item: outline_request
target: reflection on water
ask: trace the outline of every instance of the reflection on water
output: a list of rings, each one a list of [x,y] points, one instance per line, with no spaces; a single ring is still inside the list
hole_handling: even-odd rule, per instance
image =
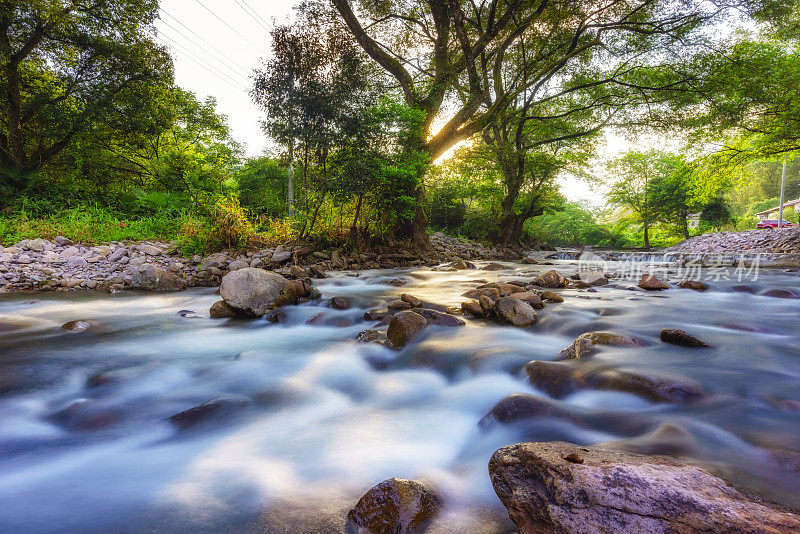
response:
[[[391,475],[428,480],[446,496],[447,512],[433,528],[439,532],[504,532],[512,529],[490,486],[486,465],[494,449],[520,440],[563,440],[583,444],[635,439],[668,423],[680,428],[694,458],[788,506],[800,507],[800,322],[800,302],[733,291],[734,283],[717,283],[705,294],[677,288],[657,295],[612,288],[562,291],[567,301],[540,311],[540,324],[524,330],[471,321],[463,328],[430,327],[418,342],[397,354],[375,344],[356,345],[354,335],[373,324],[362,320],[363,309],[384,304],[404,291],[445,306],[458,305],[477,281],[529,278],[544,267],[509,264],[503,272],[413,270],[340,273],[318,283],[324,296],[349,296],[355,308],[333,311],[324,302],[286,308],[285,322],[210,320],[206,311],[217,298],[209,288],[174,294],[69,294],[5,295],[0,302],[0,526],[7,532],[198,531],[341,532],[347,509],[371,486]],[[530,360],[553,360],[578,334],[600,329],[630,334],[646,342],[645,349],[607,348],[593,359],[629,371],[679,374],[699,381],[709,395],[689,405],[655,404],[625,393],[583,390],[557,401],[571,416],[566,419],[529,419],[479,430],[477,422],[504,396],[517,392],[547,396],[527,383],[521,368]],[[166,420],[171,415],[222,396],[232,408],[214,419],[180,431]],[[686,329],[715,347],[700,351],[662,344],[657,335],[665,327]],[[764,272],[753,289],[798,288],[796,273]],[[99,322],[84,332],[68,333],[58,327],[76,318]],[[304,323],[322,311],[340,321],[311,326]],[[379,282],[401,275],[410,279],[409,285],[398,289]],[[575,271],[575,262],[559,261],[557,268],[568,274]]]

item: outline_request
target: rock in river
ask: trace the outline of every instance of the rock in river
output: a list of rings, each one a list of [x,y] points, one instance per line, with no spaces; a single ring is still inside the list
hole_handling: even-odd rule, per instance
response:
[[[569,346],[562,350],[558,359],[562,360],[582,358],[597,352],[596,345],[624,346],[625,347],[641,347],[645,345],[642,342],[635,338],[621,334],[609,332],[589,332],[581,335]]]
[[[384,481],[370,489],[347,514],[347,533],[391,534],[401,534],[422,533],[440,509],[440,499],[435,493],[418,482],[395,477]]]
[[[695,401],[705,394],[703,387],[693,379],[671,374],[651,373],[645,374],[617,369],[601,363],[576,360],[569,362],[557,362],[533,361],[527,364],[526,371],[532,384],[557,397],[567,394],[574,390],[591,388],[595,389],[620,391],[633,394],[654,402],[670,402],[674,403]]]
[[[535,324],[537,320],[537,315],[530,304],[511,296],[507,297],[503,297],[496,302],[495,309],[495,313],[504,321],[514,326],[521,327],[526,327]]]
[[[650,291],[669,289],[669,285],[665,283],[659,279],[655,276],[650,274],[643,274],[638,284],[638,287]]]
[[[230,272],[223,277],[220,287],[220,295],[230,307],[251,315],[262,316],[268,311],[280,306],[293,303],[295,299],[295,290],[291,282],[278,274],[258,268],[245,268]]]
[[[215,318],[228,318],[237,316],[236,310],[232,308],[223,300],[219,300],[212,305],[209,311],[210,317]]]
[[[572,534],[596,532],[621,533],[685,533],[704,532],[727,533],[769,533],[800,532],[800,517],[752,500],[722,479],[701,468],[665,458],[583,447],[561,442],[525,443],[505,447],[495,452],[489,463],[490,477],[496,493],[522,534],[554,532]]]
[[[698,348],[708,348],[710,345],[680,329],[663,329],[660,334],[660,338],[663,342],[687,347]]]
[[[563,288],[568,286],[569,281],[561,274],[554,270],[551,270],[531,280],[531,284],[543,288]]]
[[[402,311],[393,316],[388,326],[387,336],[392,345],[396,349],[400,349],[406,346],[406,344],[414,339],[427,325],[427,320],[421,315],[412,311]]]
[[[168,419],[170,422],[183,429],[189,428],[197,424],[205,421],[213,417],[228,415],[241,410],[250,404],[250,400],[244,397],[219,397],[171,416]]]

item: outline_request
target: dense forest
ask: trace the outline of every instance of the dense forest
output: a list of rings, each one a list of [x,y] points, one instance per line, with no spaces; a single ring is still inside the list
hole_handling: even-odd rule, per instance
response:
[[[438,231],[490,242],[618,247],[665,246],[698,232],[755,227],[755,212],[777,205],[783,161],[787,161],[787,200],[800,197],[800,162],[792,160],[800,138],[800,59],[797,11],[790,1],[744,0],[723,4],[685,0],[485,2],[331,0],[302,2],[291,21],[264,35],[264,62],[252,73],[249,97],[265,111],[263,130],[274,149],[258,157],[246,157],[212,98],[202,100],[174,83],[172,57],[154,38],[159,9],[157,0],[0,1],[0,107],[0,238],[5,245],[22,238],[60,235],[89,242],[148,238],[179,241],[185,253],[302,240],[362,247],[376,241],[407,240],[424,249],[430,232]],[[567,178],[580,180],[603,201],[588,207],[567,201],[559,186]],[[606,137],[619,132],[642,139],[669,139],[642,144],[615,157],[607,157]],[[690,217],[699,217],[699,226],[689,227]]]

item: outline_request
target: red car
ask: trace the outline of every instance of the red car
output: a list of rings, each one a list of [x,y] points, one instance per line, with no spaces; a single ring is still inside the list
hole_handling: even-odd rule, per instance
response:
[[[757,229],[774,229],[778,227],[779,220],[776,219],[772,220],[764,220],[760,221],[757,225]],[[800,225],[796,223],[789,222],[789,221],[784,220],[781,226],[782,228],[795,227],[799,227]]]

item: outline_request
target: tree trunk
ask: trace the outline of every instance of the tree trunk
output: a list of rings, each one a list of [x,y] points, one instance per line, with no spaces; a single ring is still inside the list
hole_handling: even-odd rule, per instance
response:
[[[362,193],[358,198],[356,209],[353,221],[350,230],[351,239],[352,238],[356,237],[357,228],[357,224],[360,214],[363,202],[364,194]]]
[[[649,226],[645,224],[644,227],[644,247],[648,249],[650,248],[649,233]]]
[[[320,210],[324,202],[327,193],[327,189],[324,189],[322,195],[318,204],[315,209],[314,213],[312,217],[308,231],[308,235],[311,235]]]
[[[688,222],[686,217],[682,217],[682,228],[684,236],[685,239],[689,239],[690,235],[688,227]]]

